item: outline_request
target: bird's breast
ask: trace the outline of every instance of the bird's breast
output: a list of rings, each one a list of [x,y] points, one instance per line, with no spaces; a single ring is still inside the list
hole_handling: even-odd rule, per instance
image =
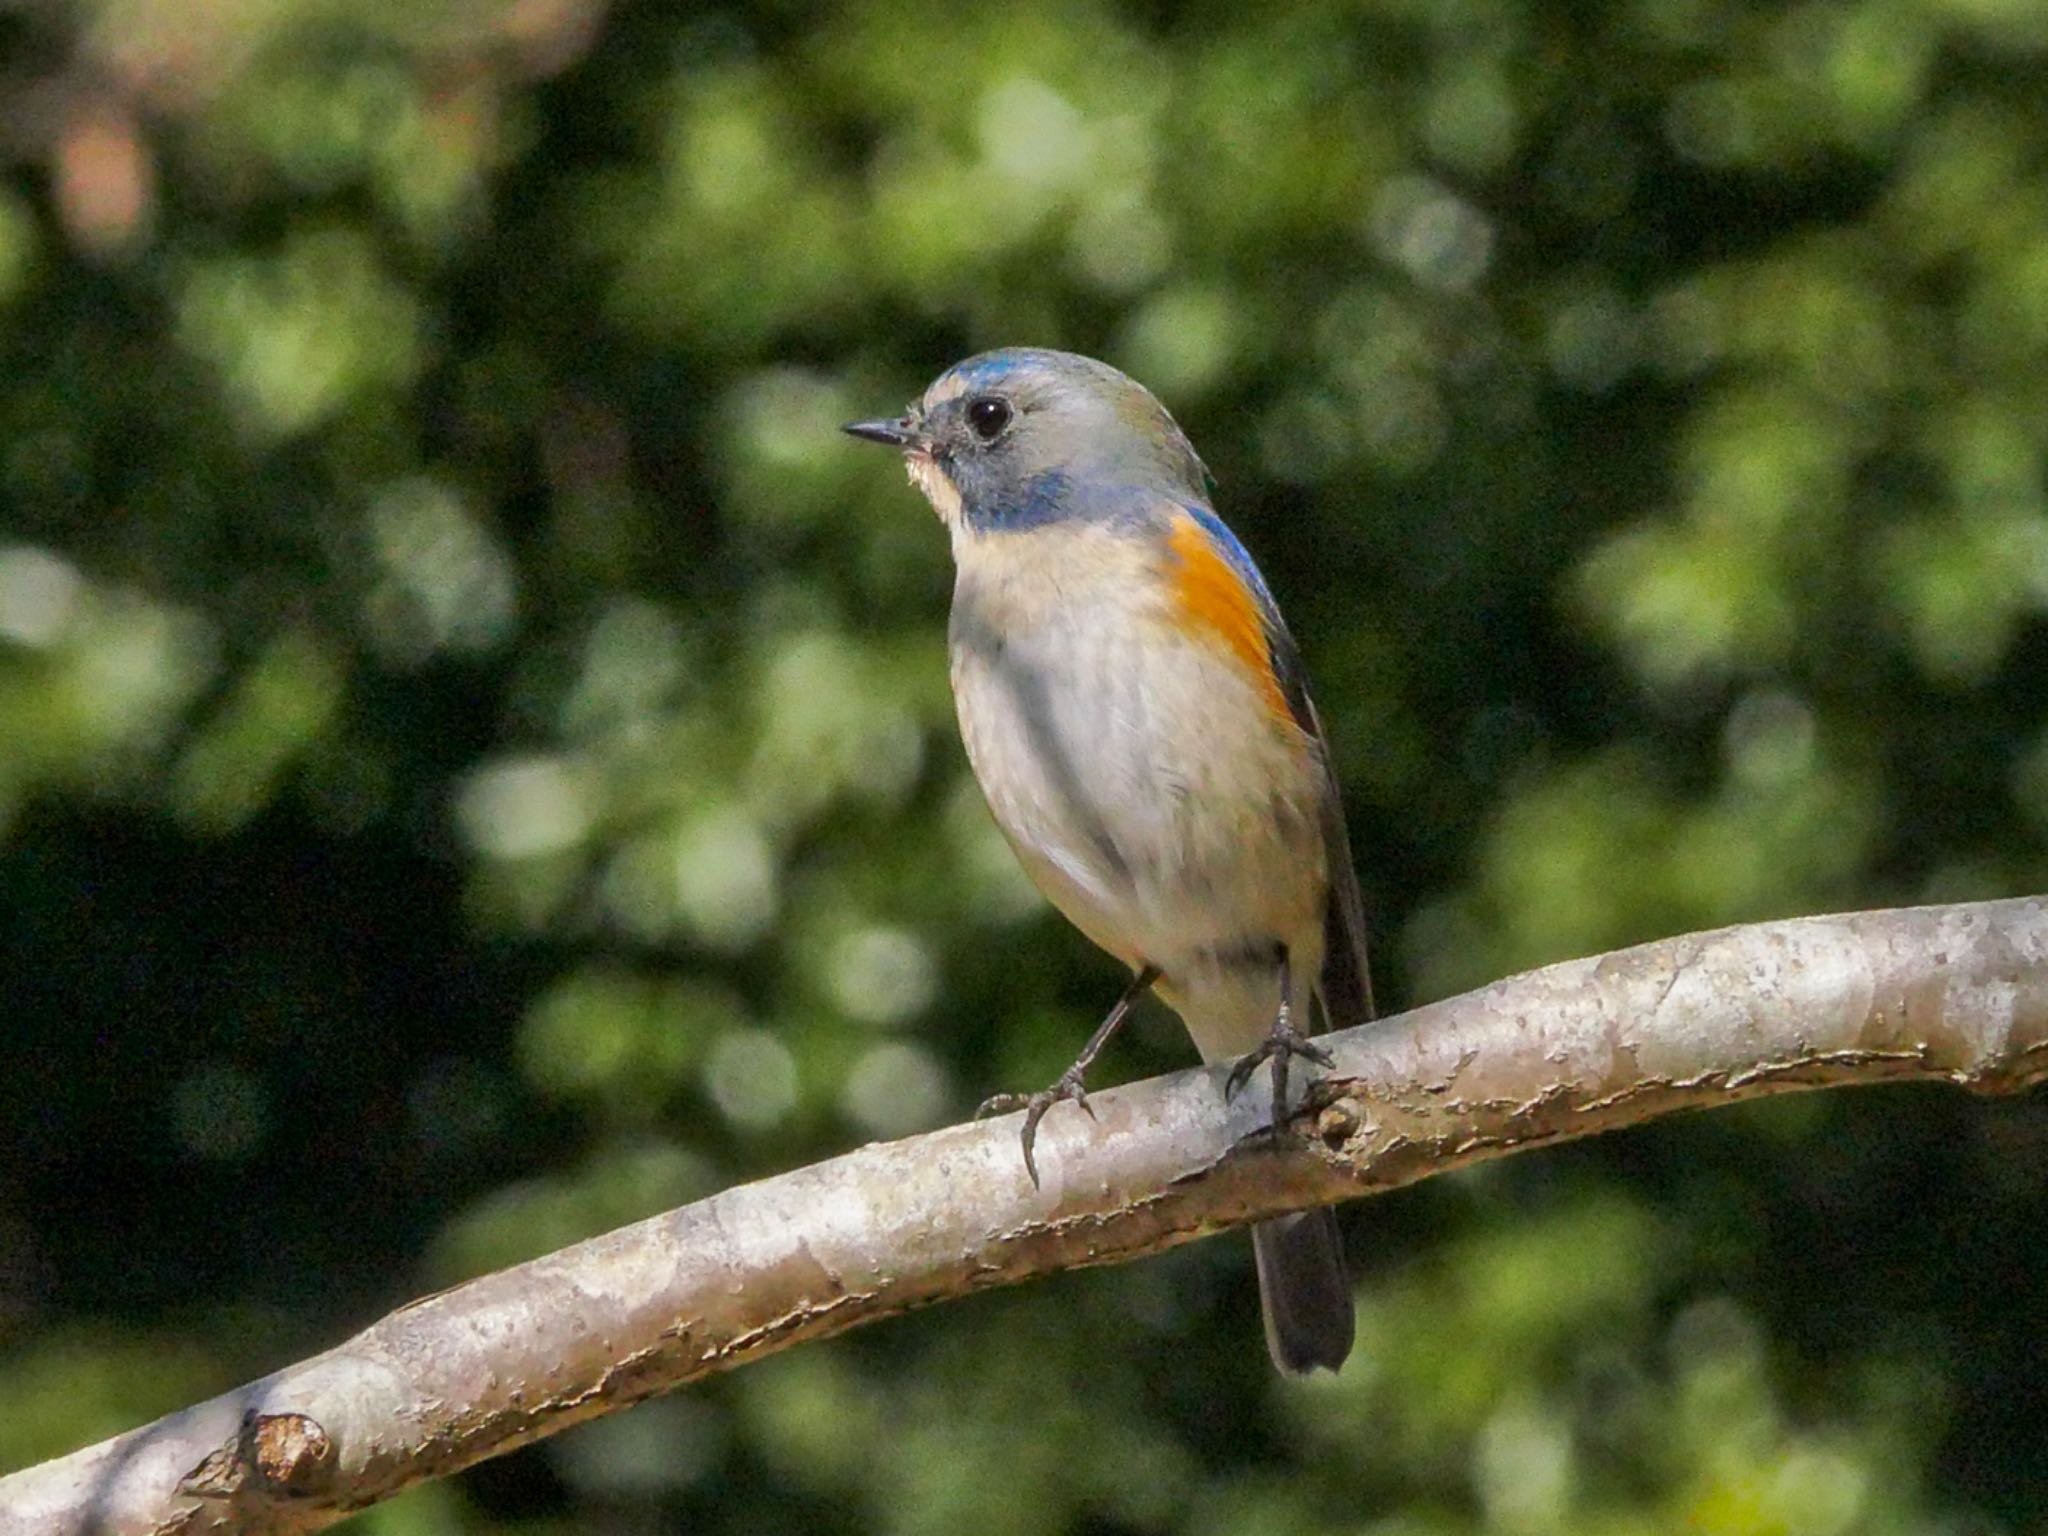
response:
[[[997,821],[1044,894],[1096,942],[1129,963],[1171,963],[1166,948],[1196,949],[1285,937],[1319,925],[1325,878],[1318,817],[1321,780],[1313,742],[1270,707],[1270,687],[1230,648],[1189,629],[1175,605],[1172,552],[1115,531],[1084,527],[979,541],[959,555],[951,634],[952,680],[966,751]]]

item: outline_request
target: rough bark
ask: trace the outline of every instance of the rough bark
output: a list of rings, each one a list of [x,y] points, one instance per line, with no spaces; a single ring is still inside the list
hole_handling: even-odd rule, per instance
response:
[[[736,1189],[407,1305],[330,1351],[99,1445],[0,1479],[0,1534],[315,1529],[410,1486],[719,1370],[951,1296],[1082,1265],[1120,1262],[1251,1219],[1397,1186],[1491,1157],[1766,1093],[1917,1078],[2008,1094],[2048,1076],[2048,900],[2020,900],[1768,923],[1688,936],[1524,974],[1327,1041],[1337,1058],[1283,1138],[1247,1138],[1264,1112],[1260,1093],[1223,1104],[1220,1068],[1192,1071],[1093,1095],[1096,1119],[1062,1107],[1046,1120],[1038,1144],[1041,1188],[1023,1176],[1015,1116],[880,1145]]]

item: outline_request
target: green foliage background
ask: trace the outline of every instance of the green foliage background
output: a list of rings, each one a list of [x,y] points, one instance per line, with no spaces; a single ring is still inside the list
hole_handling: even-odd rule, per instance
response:
[[[1366,4],[673,6],[626,0],[76,0],[0,11],[0,1470],[61,1452],[315,1350],[409,1296],[745,1179],[959,1117],[986,1092],[1049,1080],[1115,991],[1116,975],[1022,885],[966,777],[943,680],[944,542],[897,470],[834,425],[891,410],[967,350],[1026,341],[1099,353],[1153,384],[1202,448],[1305,649],[1344,775],[1385,997],[1399,1007],[1545,960],[1742,918],[2048,889],[2048,11],[2035,0],[1382,0]],[[1890,1090],[1777,1102],[1524,1158],[1350,1210],[1364,1338],[1343,1376],[1297,1387],[1269,1377],[1240,1241],[966,1301],[772,1360],[363,1516],[363,1531],[1474,1533],[2048,1532],[2044,1106]],[[1107,1066],[1135,1076],[1189,1061],[1178,1026],[1155,1014]]]

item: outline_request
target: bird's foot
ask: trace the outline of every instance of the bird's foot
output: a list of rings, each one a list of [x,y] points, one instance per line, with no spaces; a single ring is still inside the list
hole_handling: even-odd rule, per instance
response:
[[[1035,1141],[1039,1125],[1048,1111],[1057,1103],[1071,1101],[1095,1119],[1083,1082],[1082,1064],[1076,1063],[1048,1088],[1026,1095],[1011,1093],[998,1094],[984,1101],[975,1112],[977,1120],[1022,1109],[1026,1112],[1020,1137],[1025,1168],[1035,1188],[1040,1182],[1034,1155]]]
[[[1273,1112],[1272,1129],[1276,1130],[1287,1114],[1289,1065],[1292,1058],[1299,1056],[1326,1068],[1334,1067],[1334,1056],[1293,1025],[1289,1011],[1284,1005],[1276,1015],[1271,1029],[1262,1044],[1235,1062],[1225,1081],[1224,1092],[1226,1100],[1232,1099],[1249,1081],[1260,1065],[1271,1060],[1273,1081]]]

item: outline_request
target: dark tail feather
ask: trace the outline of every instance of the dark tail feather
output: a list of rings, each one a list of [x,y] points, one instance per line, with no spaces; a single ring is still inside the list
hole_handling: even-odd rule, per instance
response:
[[[1351,1350],[1354,1336],[1353,1299],[1334,1213],[1321,1207],[1255,1225],[1252,1231],[1268,1348],[1277,1369],[1288,1374],[1305,1374],[1317,1367],[1338,1371]]]

